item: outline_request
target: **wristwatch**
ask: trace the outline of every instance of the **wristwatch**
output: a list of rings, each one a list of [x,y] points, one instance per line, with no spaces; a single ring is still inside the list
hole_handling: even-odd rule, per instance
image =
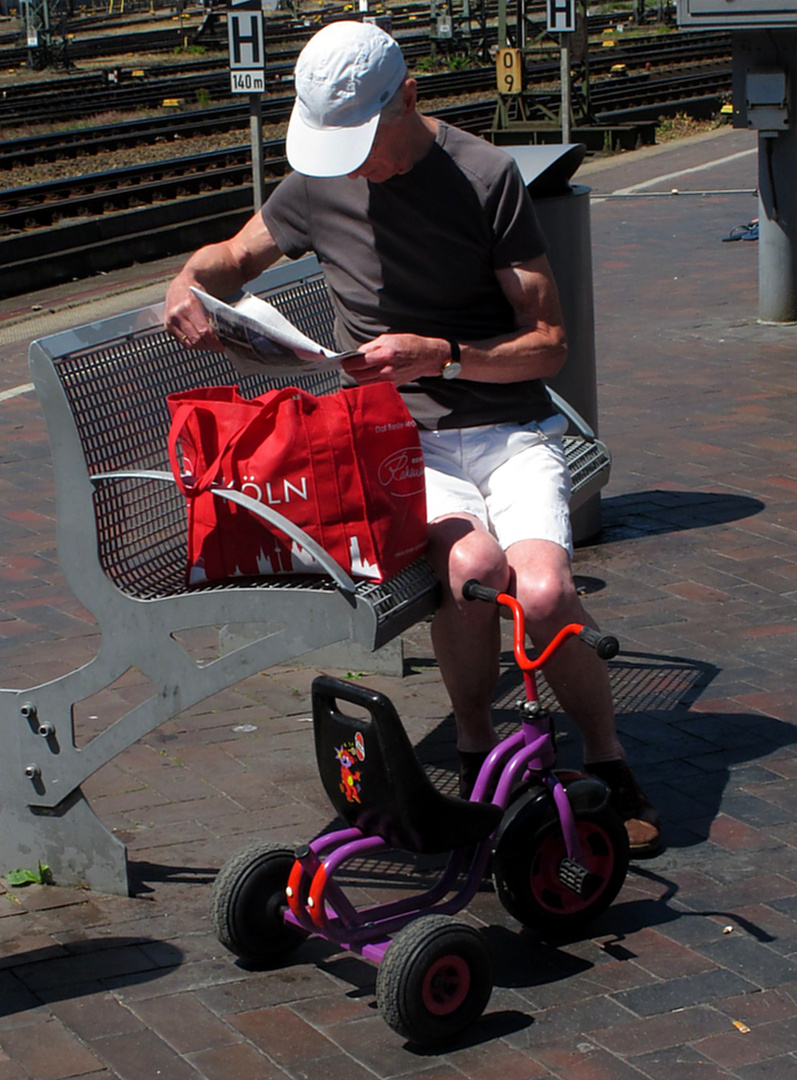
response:
[[[460,345],[454,340],[448,340],[451,356],[444,364],[441,371],[441,375],[444,379],[449,380],[456,378],[460,375],[462,368],[460,357]]]

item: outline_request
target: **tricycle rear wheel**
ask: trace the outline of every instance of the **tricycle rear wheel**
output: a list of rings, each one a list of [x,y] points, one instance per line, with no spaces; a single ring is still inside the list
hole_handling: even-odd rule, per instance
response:
[[[431,914],[418,919],[399,932],[388,948],[378,970],[376,989],[378,1008],[385,1022],[397,1032],[418,1045],[428,1045],[452,1038],[480,1018],[492,991],[492,962],[488,947],[479,931],[468,924],[446,915]]]

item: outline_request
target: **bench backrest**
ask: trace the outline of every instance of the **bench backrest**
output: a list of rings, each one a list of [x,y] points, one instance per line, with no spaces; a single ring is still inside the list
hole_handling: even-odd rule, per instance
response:
[[[39,350],[48,352],[50,378],[57,378],[75,429],[88,475],[127,470],[168,470],[167,443],[170,420],[166,395],[200,386],[239,384],[241,394],[248,398],[282,385],[296,384],[316,395],[340,388],[336,373],[269,380],[259,375],[241,377],[220,353],[184,350],[161,326],[162,304],[115,319],[95,324],[99,341],[92,342],[91,326],[82,328],[80,335],[68,332],[37,343]],[[173,594],[181,590],[186,531],[184,498],[174,486],[160,482],[135,480],[98,485],[92,494],[100,563],[108,577],[125,592],[144,599]],[[259,291],[308,334],[327,346],[333,345],[333,311],[315,259],[291,267],[293,284],[281,285],[279,273],[268,280],[269,290]],[[49,375],[43,364],[37,374],[37,384]],[[67,419],[62,410],[59,423],[63,425]],[[53,416],[48,414],[48,425],[52,430]]]

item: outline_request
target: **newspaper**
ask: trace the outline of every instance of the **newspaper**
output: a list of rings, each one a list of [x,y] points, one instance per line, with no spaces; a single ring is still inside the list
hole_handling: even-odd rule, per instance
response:
[[[304,334],[269,302],[248,293],[232,305],[211,296],[192,285],[191,290],[202,304],[210,324],[224,346],[225,353],[239,372],[245,375],[258,373],[276,377],[339,370],[341,360],[356,354],[350,353],[337,353],[324,347]]]

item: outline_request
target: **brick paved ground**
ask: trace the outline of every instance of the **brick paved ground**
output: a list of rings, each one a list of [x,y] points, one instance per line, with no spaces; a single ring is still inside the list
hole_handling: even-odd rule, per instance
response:
[[[306,840],[331,818],[312,764],[307,693],[314,671],[284,668],[249,680],[168,723],[106,767],[86,786],[97,812],[128,843],[135,896],[111,897],[56,887],[7,888],[0,898],[0,1080],[87,1078],[370,1078],[624,1080],[633,1078],[787,1080],[797,1069],[797,731],[796,726],[797,468],[794,462],[795,328],[757,325],[757,243],[722,243],[721,236],[755,216],[755,145],[747,134],[726,131],[717,136],[631,154],[582,172],[591,187],[602,434],[616,455],[600,541],[578,551],[575,567],[597,617],[620,636],[625,652],[612,666],[620,726],[630,756],[665,817],[668,847],[658,858],[634,865],[619,899],[583,939],[555,949],[517,927],[486,888],[469,913],[484,928],[496,961],[496,986],[484,1019],[461,1043],[436,1054],[418,1054],[384,1026],[374,1008],[374,971],[318,942],[305,944],[281,971],[246,972],[214,942],[206,914],[209,885],[222,859],[251,837]],[[29,686],[84,663],[98,646],[91,620],[70,597],[57,570],[48,444],[34,396],[25,394],[0,401],[0,645],[4,686]],[[452,731],[424,625],[407,636],[407,677],[370,679],[394,698],[423,757],[443,784],[452,784]],[[0,387],[26,383],[25,342],[39,331],[25,309],[39,302],[42,328],[66,318],[58,290],[0,306]],[[79,712],[79,732],[142,692],[133,675]],[[74,304],[157,277],[158,267],[60,291]],[[511,700],[517,679],[507,668],[497,705]],[[664,176],[632,197],[599,197]],[[563,760],[578,760],[573,738],[562,742]],[[656,197],[675,187],[709,194]],[[137,305],[140,293],[119,299],[120,307]]]

